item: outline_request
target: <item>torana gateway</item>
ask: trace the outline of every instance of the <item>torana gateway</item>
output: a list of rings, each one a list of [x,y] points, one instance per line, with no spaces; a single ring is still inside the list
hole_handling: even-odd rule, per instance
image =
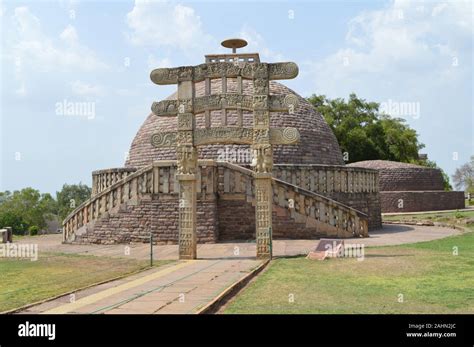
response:
[[[305,99],[275,80],[293,79],[299,74],[296,63],[262,63],[257,53],[237,53],[235,49],[247,45],[244,40],[232,39],[223,42],[223,46],[234,49],[231,54],[206,55],[204,65],[154,69],[151,73],[151,80],[158,85],[177,84],[177,92],[165,100],[153,103],[152,111],[134,138],[124,167],[93,172],[92,196],[65,219],[63,231],[64,242],[111,244],[115,243],[148,242],[151,232],[158,244],[179,244],[180,259],[196,259],[196,242],[209,243],[233,240],[256,240],[258,258],[271,258],[271,238],[278,238],[367,237],[369,230],[381,227],[380,203],[377,170],[345,166],[336,138],[322,117]]]

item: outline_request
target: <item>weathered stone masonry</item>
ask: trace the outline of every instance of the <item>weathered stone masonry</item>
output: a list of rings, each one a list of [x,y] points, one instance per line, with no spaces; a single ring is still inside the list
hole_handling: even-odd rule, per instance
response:
[[[464,192],[460,191],[449,192],[441,191],[411,191],[405,192],[401,191],[397,192],[396,191],[392,192],[380,192],[381,206],[383,212],[410,212],[427,211],[444,210],[461,209],[465,208],[464,196]],[[403,205],[399,204],[403,201]]]
[[[432,168],[424,167],[418,165],[379,160],[352,163],[347,166],[356,168],[369,168],[379,171],[379,177],[380,201],[382,212],[411,212],[437,210],[441,210],[460,209],[464,208],[464,193],[459,191],[444,191],[443,179],[440,170]]]
[[[78,243],[113,243],[148,242],[150,233],[153,232],[155,242],[162,244],[176,243],[178,238],[178,204],[177,185],[174,179],[175,165],[173,161],[161,161],[148,168],[136,170],[125,179],[125,183],[118,182],[101,188],[102,192],[94,195],[89,203],[79,207],[65,225],[66,240]],[[362,210],[379,221],[379,212],[376,187],[376,176],[372,170],[358,170],[339,166],[277,166],[275,176],[290,175],[298,180],[303,169],[310,185],[301,187],[275,180],[273,187],[273,234],[275,238],[315,238],[323,236],[337,236],[337,232],[317,222],[338,213],[324,210],[317,211],[315,197],[305,193],[306,189],[323,195],[329,191],[338,202],[343,201],[346,205]],[[221,240],[249,240],[255,238],[254,196],[252,178],[248,170],[226,163],[221,164],[211,161],[201,161],[198,172],[197,229],[197,238],[199,243],[212,243]],[[369,219],[369,229],[381,226]],[[289,208],[289,199],[293,200],[294,208]],[[341,178],[345,178],[345,183],[337,183]],[[340,177],[335,180],[322,177]],[[316,185],[316,172],[319,181]],[[300,189],[303,195],[297,193]]]

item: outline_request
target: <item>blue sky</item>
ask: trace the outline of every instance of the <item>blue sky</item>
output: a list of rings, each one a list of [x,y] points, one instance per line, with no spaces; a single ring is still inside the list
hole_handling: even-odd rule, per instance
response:
[[[473,10],[471,1],[436,2],[432,1],[332,1],[301,2],[287,1],[175,2],[169,1],[1,1],[1,161],[0,190],[14,190],[29,186],[52,194],[65,183],[90,183],[92,170],[123,166],[127,151],[136,132],[150,111],[151,104],[173,93],[173,86],[155,86],[149,79],[149,72],[156,67],[194,65],[203,62],[204,54],[225,52],[219,43],[227,37],[243,37],[250,43],[246,50],[259,52],[263,61],[295,61],[300,67],[299,77],[284,83],[305,97],[315,93],[347,98],[351,92],[369,100],[391,105],[389,112],[402,117],[417,131],[426,147],[423,151],[450,174],[473,154]],[[88,103],[94,113],[68,115],[59,108],[66,103]],[[397,114],[396,107],[414,106],[415,113]]]

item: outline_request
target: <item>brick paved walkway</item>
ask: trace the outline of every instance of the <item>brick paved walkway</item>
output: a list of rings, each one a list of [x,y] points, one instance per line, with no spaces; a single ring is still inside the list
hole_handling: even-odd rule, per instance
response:
[[[260,265],[260,261],[245,259],[215,259],[211,260],[181,261],[165,266],[149,270],[121,279],[76,292],[73,301],[71,294],[29,308],[21,312],[32,314],[64,314],[68,313],[85,314],[190,314],[195,313],[211,301],[231,285],[246,275],[253,269]]]

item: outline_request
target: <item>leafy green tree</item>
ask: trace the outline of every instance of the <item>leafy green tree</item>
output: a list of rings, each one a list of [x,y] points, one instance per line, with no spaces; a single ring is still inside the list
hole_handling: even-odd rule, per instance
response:
[[[387,115],[380,115],[380,122],[383,128],[383,136],[380,137],[380,141],[385,140],[386,155],[390,158],[389,160],[404,162],[408,162],[415,159],[418,159],[418,153],[420,149],[424,148],[424,144],[418,143],[418,135],[414,129],[412,129],[406,124],[404,119],[400,118],[392,118]]]
[[[6,210],[3,206],[0,206],[0,228],[8,227],[12,227],[13,232],[16,234],[22,233],[28,229],[28,225],[21,215],[10,210]]]
[[[48,214],[54,214],[56,211],[56,203],[50,194],[42,194],[37,190],[29,187],[18,191],[14,191],[13,193],[7,192],[2,193],[0,207],[0,227],[12,226],[14,233],[20,233],[25,231],[31,226],[36,226],[41,229],[46,228],[46,221],[45,216]]]
[[[437,165],[436,162],[429,160],[422,160],[424,161],[416,160],[418,161],[413,161],[414,164],[418,164],[420,165],[438,169],[441,173],[443,178],[444,188],[445,191],[452,191],[452,186],[451,186],[449,177],[444,170]]]
[[[61,220],[64,220],[67,216],[70,213],[76,208],[83,202],[90,198],[92,192],[91,188],[84,184],[80,183],[71,185],[65,184],[63,185],[62,190],[56,193],[56,198],[58,206],[58,215]]]
[[[323,95],[312,95],[308,100],[323,116],[335,135],[343,152],[348,154],[343,156],[348,163],[366,160],[386,160],[413,163],[439,169],[443,176],[445,190],[452,190],[449,180],[449,176],[433,161],[419,159],[419,150],[425,147],[418,140],[418,135],[415,130],[410,128],[402,118],[393,118],[379,111],[380,104],[360,99],[355,94],[351,94],[346,102],[343,98],[330,99]]]
[[[348,154],[347,159],[348,163],[366,160],[374,160],[378,159],[405,162],[417,160],[419,150],[425,146],[418,141],[418,136],[415,130],[410,128],[402,118],[393,118],[379,112],[380,105],[375,102],[368,102],[363,99],[358,98],[355,94],[351,94],[346,102],[343,98],[330,99],[323,95],[312,95],[308,100],[323,116],[335,135],[343,152]]]
[[[4,201],[8,200],[11,195],[11,192],[10,191],[6,191],[4,192],[0,192],[0,206]]]

